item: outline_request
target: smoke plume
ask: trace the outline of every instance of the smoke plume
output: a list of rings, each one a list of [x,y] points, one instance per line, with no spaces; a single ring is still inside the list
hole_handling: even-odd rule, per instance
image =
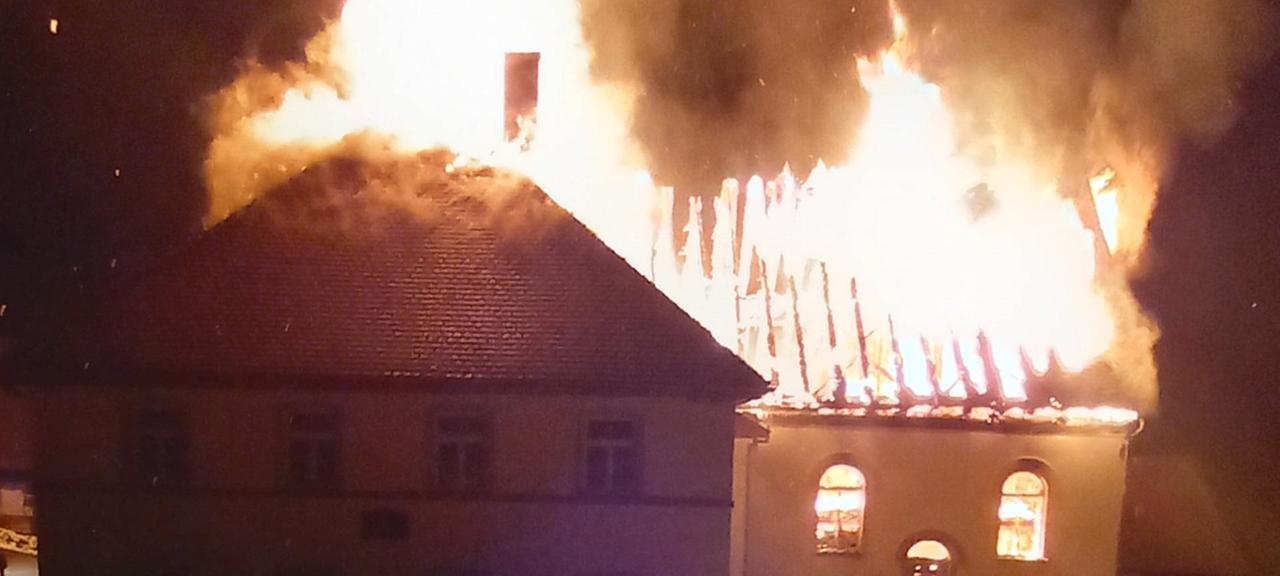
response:
[[[593,73],[602,80],[634,85],[638,94],[632,119],[633,136],[644,145],[655,178],[684,190],[716,191],[724,177],[776,172],[784,163],[791,162],[802,174],[820,158],[832,159],[845,153],[865,102],[854,69],[855,57],[877,51],[892,38],[887,1],[859,2],[856,7],[846,0],[708,2],[696,0],[587,0],[583,2],[584,35],[593,48]]]
[[[1209,2],[1169,2],[1158,0],[962,0],[947,2],[899,0],[896,5],[906,19],[918,66],[930,80],[940,85],[959,122],[961,145],[977,155],[995,143],[1033,150],[1060,167],[1087,170],[1120,154],[1137,154],[1156,177],[1173,145],[1185,138],[1208,142],[1230,125],[1236,114],[1234,94],[1240,82],[1273,51],[1275,13],[1264,0],[1221,0]],[[865,100],[853,61],[886,48],[893,34],[888,0],[805,0],[801,2],[676,0],[583,0],[584,36],[593,49],[592,71],[601,80],[631,84],[634,89],[633,134],[644,146],[656,178],[674,183],[712,182],[710,194],[724,176],[775,172],[788,161],[802,174],[821,157],[834,162],[849,148]],[[1079,181],[1092,174],[1072,174]]]
[[[1116,327],[1115,345],[1106,358],[1120,387],[1139,405],[1154,406],[1155,371],[1151,350],[1159,332],[1130,293],[1128,279],[1141,271],[1146,229],[1161,178],[1179,144],[1209,144],[1232,124],[1238,113],[1235,94],[1241,83],[1274,52],[1276,13],[1264,0],[1173,2],[1162,0],[898,0],[895,6],[905,20],[912,66],[940,87],[954,118],[957,150],[981,163],[1014,157],[1030,159],[1046,180],[1057,182],[1060,194],[1093,211],[1087,179],[1108,165],[1118,172],[1121,227],[1115,253],[1096,278],[1107,298]],[[592,70],[599,80],[629,85],[633,96],[632,135],[644,150],[655,179],[693,195],[714,193],[721,178],[753,173],[774,174],[786,162],[803,175],[820,158],[839,163],[853,144],[866,101],[853,61],[887,48],[893,36],[890,3],[878,0],[836,0],[708,2],[704,0],[584,0],[583,34],[592,47]]]

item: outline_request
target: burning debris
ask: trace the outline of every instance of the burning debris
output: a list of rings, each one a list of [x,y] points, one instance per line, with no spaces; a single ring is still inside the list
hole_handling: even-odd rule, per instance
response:
[[[856,8],[837,17],[822,3],[786,3],[787,18],[768,40],[756,20],[740,44],[722,26],[740,17],[769,19],[772,10],[750,3],[719,8],[677,0],[641,5],[631,2],[349,0],[340,18],[307,46],[308,63],[275,71],[254,65],[214,100],[212,144],[206,161],[211,225],[366,133],[377,134],[387,145],[360,154],[400,156],[444,146],[458,155],[441,170],[496,166],[528,176],[775,386],[757,407],[874,415],[989,420],[1126,423],[1137,417],[1129,410],[1096,406],[1121,389],[1128,405],[1149,408],[1154,399],[1151,347],[1156,332],[1134,301],[1124,278],[1139,258],[1160,159],[1125,152],[1144,137],[1111,138],[1124,110],[1115,91],[1125,71],[1107,74],[1098,94],[1107,122],[1086,137],[1056,143],[1106,151],[1047,154],[1035,122],[981,128],[981,116],[1018,90],[975,104],[972,77],[960,78],[958,95],[925,80],[916,69],[948,60],[930,52],[930,44],[977,34],[949,27],[940,10],[923,16],[925,35],[911,36],[907,19],[890,4],[888,19]],[[808,178],[797,177],[788,164],[777,177],[747,176],[763,161],[804,152]],[[1204,82],[1230,82],[1249,64],[1244,50],[1213,53],[1231,66]],[[1148,23],[1140,20],[1125,41],[1157,52],[1166,43],[1143,44]],[[1087,390],[1063,408],[1050,392],[1081,383]],[[745,74],[732,59],[750,45],[759,74]],[[784,30],[816,26],[817,42],[800,42]],[[824,52],[822,38],[845,38],[854,30],[861,39]],[[1027,121],[1035,104],[1018,102],[1016,118]],[[663,105],[677,91],[695,107]],[[764,120],[743,131],[738,120],[753,113]],[[705,81],[707,89],[690,96],[682,83]],[[655,184],[650,168],[660,178],[682,184],[681,190]],[[1137,15],[1161,12],[1149,3],[1139,3]],[[781,42],[790,48],[775,54],[758,51]],[[1239,24],[1224,11],[1213,21]],[[738,147],[756,158],[738,163]],[[1161,150],[1176,135],[1160,132]]]

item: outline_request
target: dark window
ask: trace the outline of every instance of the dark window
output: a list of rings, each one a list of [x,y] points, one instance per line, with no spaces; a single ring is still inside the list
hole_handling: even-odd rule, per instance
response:
[[[439,489],[451,491],[473,491],[485,489],[488,484],[491,448],[491,429],[488,419],[472,416],[455,416],[438,418],[435,429],[435,482]]]
[[[340,464],[338,414],[335,409],[322,410],[298,411],[291,414],[288,421],[288,482],[295,487],[326,488],[337,488]]]
[[[640,471],[639,431],[636,422],[625,420],[593,420],[588,423],[584,450],[585,462],[585,487],[588,492],[600,494],[632,494],[638,492]]]
[[[365,540],[403,540],[409,538],[409,519],[407,515],[399,511],[386,509],[367,510],[362,514],[361,523],[361,537]]]
[[[185,485],[188,479],[188,440],[186,424],[182,417],[173,411],[157,409],[147,409],[137,415],[135,423],[135,459],[137,479],[147,486],[155,488],[175,487]]]

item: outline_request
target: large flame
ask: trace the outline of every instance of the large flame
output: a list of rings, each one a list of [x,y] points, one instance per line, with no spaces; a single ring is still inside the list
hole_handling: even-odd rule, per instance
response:
[[[800,179],[785,168],[775,177],[725,182],[719,195],[692,200],[688,225],[672,221],[673,192],[654,185],[626,132],[630,105],[627,88],[591,82],[576,0],[476,0],[349,0],[340,20],[310,46],[311,62],[266,109],[241,114],[249,85],[240,83],[224,92],[217,136],[207,165],[217,219],[306,165],[306,159],[353,134],[369,132],[387,137],[402,152],[448,146],[466,159],[515,169],[529,176],[730,348],[778,386],[773,398],[806,402],[830,398],[841,388],[847,401],[898,403],[904,390],[919,398],[955,399],[988,394],[1015,401],[1027,398],[1026,379],[1051,368],[1051,357],[1065,370],[1081,370],[1107,352],[1116,329],[1095,279],[1095,227],[1084,225],[1072,202],[1058,195],[1056,183],[1030,160],[1003,154],[979,162],[958,152],[943,92],[909,69],[904,20],[895,14],[896,43],[877,58],[855,62],[871,101],[867,116],[847,156]],[[504,54],[514,52],[541,52],[536,135],[525,141],[507,142],[503,128]],[[1102,231],[1116,229],[1112,198],[1095,191]],[[681,250],[670,249],[674,229],[687,230],[688,244]],[[713,229],[701,229],[700,211],[714,210]],[[683,191],[694,197],[715,191]]]

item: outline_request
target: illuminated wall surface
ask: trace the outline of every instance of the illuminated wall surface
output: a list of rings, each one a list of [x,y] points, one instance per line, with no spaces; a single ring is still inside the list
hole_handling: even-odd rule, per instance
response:
[[[532,396],[430,396],[419,394],[222,390],[109,390],[89,395],[84,388],[63,387],[43,395],[43,448],[37,462],[49,492],[40,494],[41,575],[142,574],[144,569],[172,568],[193,575],[275,576],[283,566],[307,563],[326,570],[314,574],[377,575],[471,574],[495,576],[606,574],[721,576],[727,574],[733,413],[727,403],[665,398],[608,398]],[[325,403],[342,407],[341,478],[339,489],[314,494],[281,488],[281,447],[276,436],[282,406]],[[157,404],[186,407],[190,431],[190,485],[173,491],[141,489],[127,479],[125,443],[129,408]],[[488,493],[471,496],[432,493],[427,423],[433,414],[475,410],[494,415],[491,480]],[[617,501],[584,496],[579,488],[583,423],[600,415],[632,417],[642,424],[642,475],[639,495]],[[362,536],[362,513],[386,508],[406,515],[408,534],[396,540],[368,540]],[[96,421],[98,426],[63,426],[68,421]]]
[[[1115,574],[1125,472],[1126,429],[1112,427],[1076,431],[1052,426],[963,426],[937,421],[882,422],[834,416],[773,414],[761,421],[770,432],[767,441],[738,440],[735,452],[735,502],[732,574],[750,576],[829,576],[853,574],[1018,575],[1109,576]],[[843,469],[854,466],[862,477]]]

